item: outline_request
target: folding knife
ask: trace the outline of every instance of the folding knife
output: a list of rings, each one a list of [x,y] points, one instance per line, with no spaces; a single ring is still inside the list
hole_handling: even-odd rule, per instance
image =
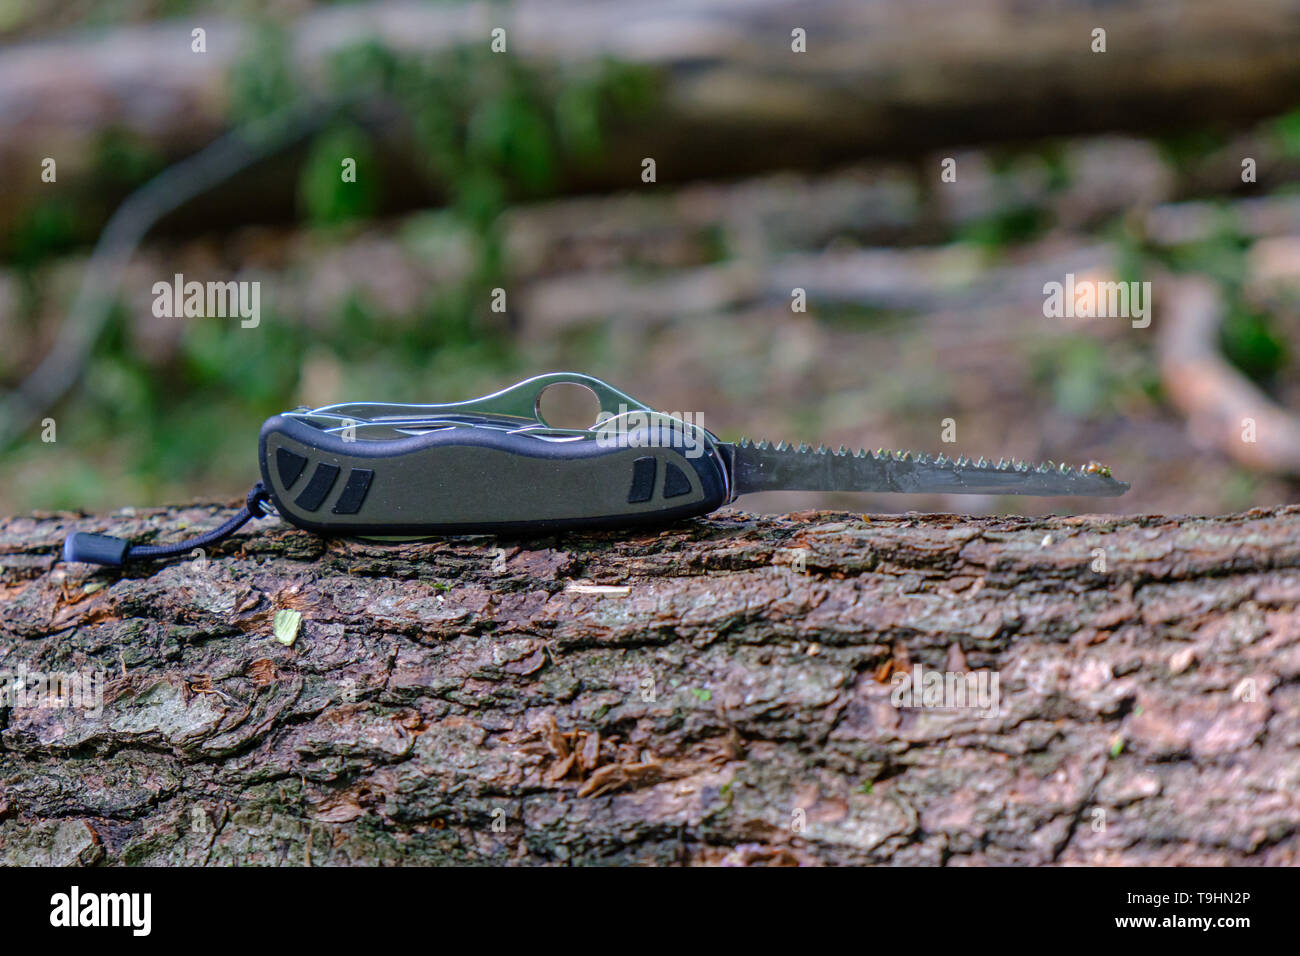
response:
[[[286,412],[268,419],[261,430],[259,456],[263,485],[280,516],[301,528],[327,535],[404,536],[456,533],[507,533],[638,526],[703,515],[750,492],[780,490],[1064,496],[1118,496],[1129,488],[1095,462],[1074,470],[1064,465],[945,458],[886,451],[852,453],[747,441],[727,443],[692,421],[656,411],[598,379],[574,372],[540,375],[479,399],[440,405],[352,403]],[[598,421],[583,429],[551,427],[539,411],[542,392],[557,384],[586,386],[600,402]]]

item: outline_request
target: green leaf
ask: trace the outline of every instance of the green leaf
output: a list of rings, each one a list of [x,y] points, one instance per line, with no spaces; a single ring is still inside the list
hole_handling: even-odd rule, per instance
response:
[[[274,639],[285,646],[292,646],[298,633],[302,618],[301,612],[290,609],[281,609],[275,613],[273,625]]]

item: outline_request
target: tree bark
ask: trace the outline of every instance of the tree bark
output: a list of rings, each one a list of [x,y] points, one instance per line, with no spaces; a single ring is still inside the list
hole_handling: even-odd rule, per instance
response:
[[[615,118],[605,136],[606,154],[601,164],[570,163],[562,185],[575,191],[639,187],[642,158],[655,158],[659,182],[742,175],[773,169],[812,168],[866,155],[906,155],[967,144],[1113,130],[1143,132],[1246,123],[1296,107],[1300,82],[1300,0],[1254,0],[1228,5],[1215,0],[1137,0],[1122,5],[1086,0],[1008,4],[992,0],[931,0],[922,6],[897,0],[814,0],[741,4],[711,0],[691,4],[523,0],[507,5],[483,2],[443,5],[389,2],[328,8],[302,16],[289,27],[290,69],[303,87],[316,87],[330,53],[368,39],[409,52],[430,53],[460,45],[488,46],[493,28],[506,28],[509,52],[535,65],[547,76],[613,59],[649,69],[658,91],[653,107],[634,117]],[[57,159],[61,193],[85,180],[104,132],[120,130],[173,159],[213,139],[230,124],[230,75],[249,54],[254,33],[244,24],[212,17],[187,18],[21,45],[0,54],[0,172],[13,195],[0,216],[6,227],[28,197],[46,197],[53,187],[39,178],[45,156]],[[275,187],[246,182],[203,210],[229,224],[292,210],[291,176],[260,170]],[[191,30],[206,29],[206,53],[193,53]],[[410,143],[393,144],[403,169],[410,168]],[[806,53],[795,52],[795,29],[806,31]],[[1098,28],[1106,31],[1105,52],[1093,52]]]
[[[62,538],[73,529],[173,541],[223,517],[213,505],[93,517],[58,514],[0,521],[0,585],[5,675],[104,674],[103,710],[8,698],[0,731],[0,861],[9,863],[300,864],[574,863],[747,864],[1300,863],[1300,610],[1300,508],[1282,508],[1217,518],[867,516],[818,512],[761,518],[736,511],[650,533],[567,535],[519,542],[480,537],[388,545],[325,539],[265,521],[199,558],[123,572],[55,562]],[[921,669],[998,676],[997,706],[986,710],[894,706],[895,677]]]

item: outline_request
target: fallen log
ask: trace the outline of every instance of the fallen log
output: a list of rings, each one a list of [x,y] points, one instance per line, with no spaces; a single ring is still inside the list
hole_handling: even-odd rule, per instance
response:
[[[287,24],[287,72],[300,87],[328,96],[325,63],[342,48],[370,41],[417,56],[464,46],[487,51],[494,29],[505,29],[506,51],[552,79],[612,60],[646,70],[655,100],[636,115],[610,117],[602,162],[566,160],[558,188],[583,191],[639,188],[642,158],[655,157],[659,182],[744,175],[775,169],[812,168],[869,155],[913,156],[960,145],[1117,130],[1142,132],[1242,125],[1296,107],[1300,85],[1300,0],[1251,0],[1226,7],[1214,0],[1152,0],[1100,6],[1088,0],[1009,5],[991,0],[932,0],[922,9],[895,0],[734,3],[712,0],[691,4],[525,0],[505,6],[486,2],[433,5],[394,0],[317,9]],[[245,23],[204,15],[28,42],[0,52],[0,172],[12,193],[0,219],[6,229],[29,200],[80,192],[88,221],[120,179],[94,175],[104,134],[117,132],[142,151],[174,159],[215,138],[232,124],[232,73],[250,67],[258,33]],[[203,208],[209,223],[235,224],[293,212],[292,172],[262,171]],[[389,143],[389,189],[413,173],[420,150],[399,136]],[[58,186],[41,180],[46,157],[58,160]],[[204,52],[195,52],[192,33],[205,29]],[[407,189],[406,202],[428,201],[428,193]],[[1106,31],[1105,52],[1094,51],[1097,29]],[[1234,157],[1225,173],[1235,178],[1241,157]]]
[[[735,512],[650,533],[573,535],[515,542],[483,537],[390,545],[326,539],[268,524],[193,559],[125,573],[55,562],[61,540],[73,528],[170,541],[219,518],[214,505],[98,516],[50,514],[0,521],[0,594],[7,697],[0,722],[0,861],[7,863],[347,863],[1292,864],[1300,863],[1300,762],[1300,507],[1212,518],[1082,516],[1044,519],[814,513],[762,517]],[[974,678],[995,700],[946,710],[895,695],[926,671]],[[103,698],[77,697],[67,681],[98,675]],[[62,698],[39,698],[51,675],[64,675]]]

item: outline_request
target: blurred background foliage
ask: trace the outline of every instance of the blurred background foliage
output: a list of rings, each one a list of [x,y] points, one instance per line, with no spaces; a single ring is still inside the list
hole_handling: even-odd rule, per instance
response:
[[[1146,135],[1098,131],[934,150],[924,144],[802,168],[644,184],[638,157],[611,145],[611,131],[671,109],[656,71],[603,54],[556,70],[480,42],[433,51],[403,50],[363,37],[332,52],[308,93],[290,42],[297,19],[329,4],[124,0],[0,1],[0,39],[17,45],[181,18],[235,17],[249,28],[223,94],[231,126],[275,115],[306,101],[384,102],[382,125],[369,110],[342,110],[281,163],[267,162],[234,181],[210,202],[274,193],[267,215],[232,223],[202,209],[165,220],[132,262],[119,300],[76,389],[53,410],[59,440],[44,444],[35,429],[3,452],[2,510],[143,506],[239,494],[255,476],[256,432],[264,417],[297,404],[348,400],[443,401],[472,396],[556,367],[588,371],[668,410],[699,410],[719,433],[940,451],[939,421],[956,419],[961,452],[1102,461],[1136,486],[1117,510],[1218,511],[1293,499],[1293,477],[1257,472],[1192,435],[1164,393],[1154,334],[1113,319],[1071,323],[1043,318],[1041,284],[1071,272],[1155,283],[1159,316],[1162,276],[1210,275],[1227,303],[1217,345],[1227,359],[1280,404],[1300,407],[1295,286],[1256,281],[1258,231],[1243,224],[1242,202],[1300,197],[1300,111]],[[49,347],[79,283],[90,245],[118,200],[173,162],[177,150],[120,128],[97,130],[76,191],[51,188],[14,204],[0,263],[0,318],[8,342],[0,372],[13,388]],[[147,289],[181,271],[189,279],[259,278],[263,286],[261,323],[252,331],[227,318],[154,320]],[[1068,503],[835,499],[801,496],[761,504],[1040,510]],[[1174,207],[1197,221],[1185,235],[1153,235],[1151,212]],[[961,191],[949,199],[937,174],[941,158],[957,155]],[[1259,154],[1270,181],[1244,185],[1238,157]],[[810,286],[808,313],[790,311],[790,289]],[[618,168],[619,190],[584,187]],[[340,177],[340,158],[356,160],[356,182]],[[509,296],[505,313],[490,308],[496,288]]]

